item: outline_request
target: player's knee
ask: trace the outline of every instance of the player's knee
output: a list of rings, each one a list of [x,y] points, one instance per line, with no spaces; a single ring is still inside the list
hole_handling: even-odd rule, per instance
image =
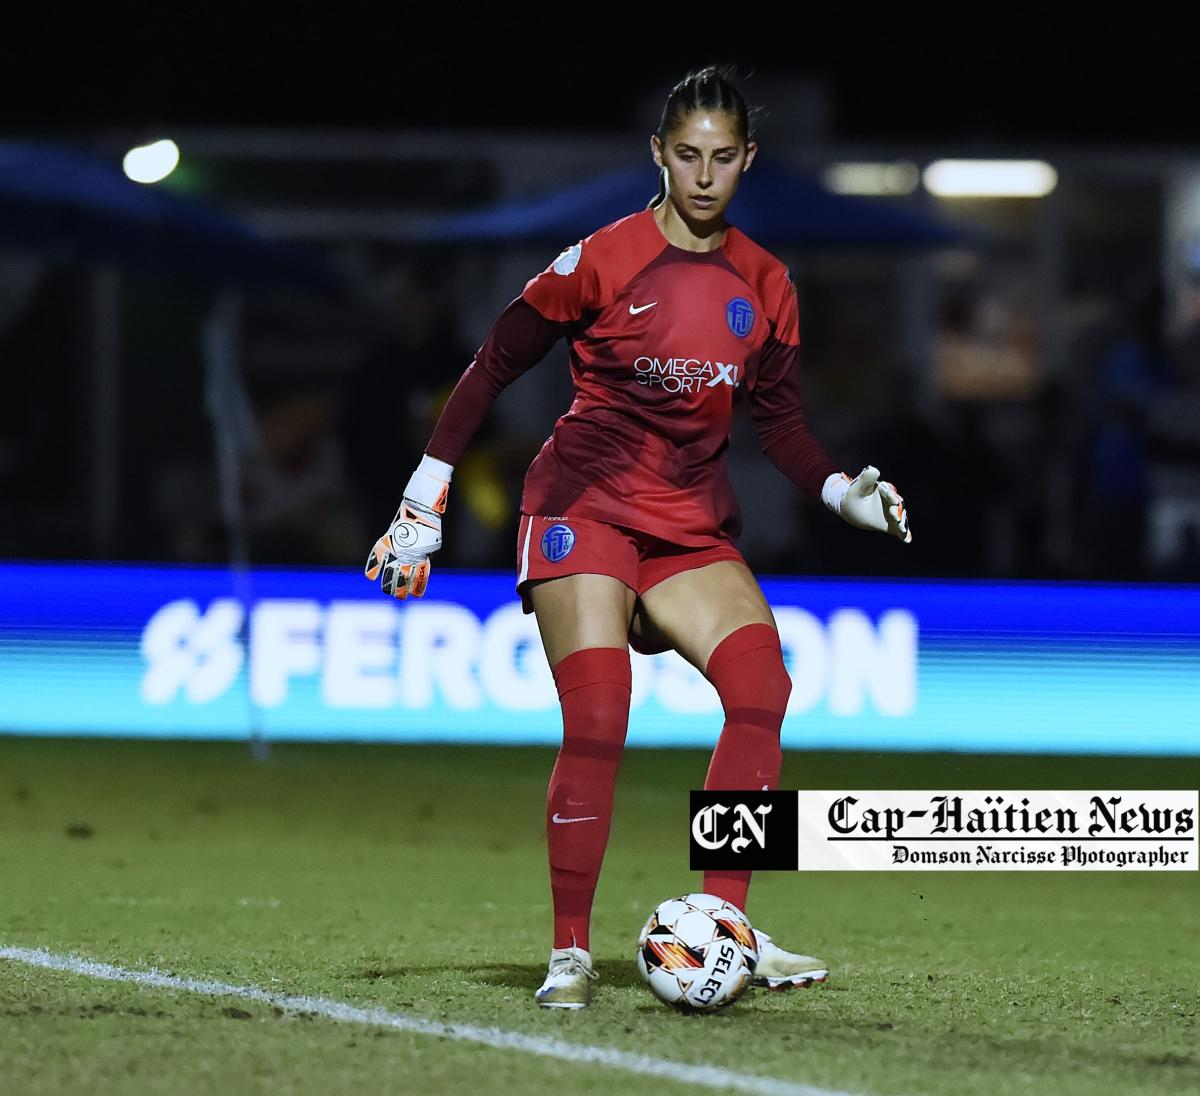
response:
[[[742,680],[735,691],[721,691],[721,698],[727,721],[770,731],[779,734],[792,688],[791,680],[781,657],[777,653],[774,659],[766,658],[758,660],[753,675]]]
[[[710,678],[716,687],[727,717],[734,718],[735,712],[744,714],[740,721],[777,725],[782,721],[792,688],[792,682],[778,646],[767,646],[747,651],[739,657],[723,662],[715,673],[710,663]],[[755,718],[747,718],[752,711],[758,714]]]
[[[564,748],[566,752],[606,761],[618,758],[623,748],[628,728],[629,698],[627,693],[623,696],[592,695],[592,705],[575,715],[564,727]],[[602,692],[595,689],[594,694]]]
[[[758,693],[762,706],[777,714],[782,721],[792,689],[792,682],[781,653],[777,651],[772,653],[773,657],[765,661],[762,667]]]
[[[578,651],[557,663],[553,671],[563,713],[564,744],[579,743],[571,748],[585,757],[590,748],[600,760],[610,760],[611,747],[615,747],[618,753],[625,740],[631,696],[631,676],[628,649],[597,648]]]

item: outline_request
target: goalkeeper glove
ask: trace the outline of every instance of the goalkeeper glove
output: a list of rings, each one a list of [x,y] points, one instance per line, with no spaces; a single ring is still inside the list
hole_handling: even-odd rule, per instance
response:
[[[913,540],[908,525],[908,518],[903,499],[890,482],[880,480],[878,469],[867,465],[853,481],[844,472],[829,476],[823,487],[822,499],[827,507],[850,524],[859,528],[889,533],[908,543]]]
[[[441,516],[445,511],[452,466],[426,455],[408,482],[399,508],[387,532],[377,540],[370,553],[363,573],[371,582],[381,577],[381,586],[385,593],[402,600],[410,594],[419,597],[424,594],[430,571],[429,556],[442,546]]]

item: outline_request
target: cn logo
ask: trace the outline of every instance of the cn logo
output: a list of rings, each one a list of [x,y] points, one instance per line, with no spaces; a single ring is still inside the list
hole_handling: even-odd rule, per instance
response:
[[[766,849],[765,818],[773,809],[770,804],[761,804],[753,808],[744,803],[738,803],[733,808],[733,818],[731,828],[733,835],[731,850],[740,854],[754,840],[760,848]],[[728,832],[719,836],[719,820],[730,812],[730,807],[717,803],[702,809],[694,815],[692,823],[692,837],[702,848],[713,850],[722,848],[730,838]]]
[[[691,870],[796,870],[798,865],[797,793],[793,791],[692,791],[691,797],[689,844]]]

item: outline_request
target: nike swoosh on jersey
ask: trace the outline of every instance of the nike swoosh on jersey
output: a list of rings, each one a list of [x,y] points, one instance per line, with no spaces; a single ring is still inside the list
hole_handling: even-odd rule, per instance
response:
[[[562,817],[556,811],[552,817],[552,822],[559,824],[587,821],[599,820],[599,816],[576,817],[570,818]]]
[[[636,307],[630,303],[629,310],[630,315],[636,315],[653,307],[659,302],[655,301],[641,306]]]

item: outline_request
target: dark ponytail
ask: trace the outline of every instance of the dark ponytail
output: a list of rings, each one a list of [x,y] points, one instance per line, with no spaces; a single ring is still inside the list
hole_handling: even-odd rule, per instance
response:
[[[710,65],[692,71],[673,87],[667,98],[656,134],[665,149],[668,134],[679,125],[688,114],[698,110],[729,112],[734,116],[737,130],[744,143],[748,143],[752,136],[750,115],[744,98],[734,82],[734,69],[724,66]],[[659,191],[647,208],[657,206],[666,196],[666,184],[660,171]]]

